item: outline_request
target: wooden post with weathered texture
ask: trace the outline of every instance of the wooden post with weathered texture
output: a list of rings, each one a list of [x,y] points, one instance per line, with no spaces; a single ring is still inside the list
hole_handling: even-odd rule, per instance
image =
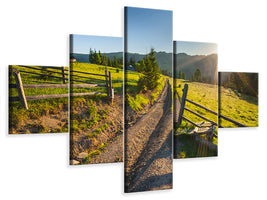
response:
[[[111,73],[109,70],[109,97],[110,97],[112,102],[113,102],[114,94],[114,90],[112,88],[112,80]]]
[[[15,78],[17,91],[18,91],[19,98],[22,105],[27,111],[28,109],[27,100],[25,96],[22,82],[20,74],[18,69],[14,68],[13,69],[13,73]]]
[[[188,84],[185,84],[184,86],[182,99],[181,103],[180,110],[178,117],[178,121],[177,126],[178,128],[180,124],[181,124],[184,111],[185,103],[187,95],[188,89]]]
[[[62,74],[63,80],[63,84],[66,84],[65,75],[65,68],[66,67],[62,66]]]
[[[106,84],[107,96],[109,96],[109,86],[108,88],[109,85],[107,71],[107,64],[105,67],[105,78]]]

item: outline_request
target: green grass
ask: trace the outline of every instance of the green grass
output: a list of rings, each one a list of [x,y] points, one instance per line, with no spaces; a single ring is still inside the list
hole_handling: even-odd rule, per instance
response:
[[[51,114],[58,114],[63,108],[66,110],[68,106],[68,98],[56,98],[52,99],[45,99],[39,100],[27,101],[28,106],[29,110],[25,110],[22,106],[20,102],[9,102],[9,123],[10,133],[16,133],[17,129],[21,129],[21,124],[27,124],[31,120],[39,120],[43,116]],[[39,75],[31,74],[23,72],[22,71],[34,72],[39,73],[47,73],[41,71],[27,68],[15,65],[9,66],[11,67],[17,68],[20,72],[21,79],[23,84],[42,84],[55,83],[62,84],[62,80],[58,78],[47,77]],[[24,88],[25,96],[29,96],[49,94],[64,94],[68,93],[68,88]],[[39,121],[35,124],[32,123],[28,124],[28,128],[37,128],[39,133],[50,132],[67,132],[68,128],[65,126],[56,129],[48,130]],[[17,88],[9,88],[9,97],[14,97],[18,96]],[[15,84],[15,78],[10,67],[9,80],[9,84]],[[61,77],[63,75],[51,72],[50,75]],[[50,71],[60,72],[60,70],[47,69]],[[36,66],[31,66],[36,68],[43,69],[42,67]]]
[[[88,154],[84,159],[84,161],[89,161],[90,162],[92,158],[93,157],[101,154],[101,151],[99,150],[95,150],[88,153]]]
[[[207,84],[203,83],[193,82],[186,81],[182,79],[176,79],[176,85],[175,89],[178,93],[180,97],[180,99],[182,99],[184,84],[188,84],[188,88],[187,99],[191,100],[216,112],[218,112],[218,90],[217,85]],[[188,102],[186,102],[185,107],[200,114],[205,117],[217,123],[217,116],[208,112],[203,109],[196,106]],[[204,121],[203,119],[185,110],[184,112],[184,116],[194,122],[199,122]],[[190,127],[189,123],[185,122],[183,122],[188,124]]]
[[[258,98],[243,94],[238,93],[235,91],[221,87],[220,90],[220,114],[221,114],[232,119],[245,125],[251,127],[257,127],[258,125]],[[237,125],[223,119],[220,119],[220,124],[225,127],[237,127]]]
[[[71,68],[71,70],[75,71],[79,71],[96,74],[105,75],[105,66],[87,63],[81,63],[75,62],[77,63],[72,63]],[[111,72],[112,80],[112,86],[114,89],[115,94],[119,92],[122,92],[123,88],[123,70],[112,67],[107,67],[107,73]],[[82,84],[79,82],[74,81],[76,80],[85,81],[103,85],[105,84],[105,77],[101,76],[84,74],[74,72],[70,73],[73,75],[77,75],[86,77],[88,78],[81,78],[75,77],[74,76],[70,83],[78,84]],[[106,92],[106,88],[104,87],[102,88],[71,88],[71,92],[75,93],[92,92]],[[94,78],[99,79],[101,80],[94,80]],[[100,96],[106,96],[106,94],[104,94]]]

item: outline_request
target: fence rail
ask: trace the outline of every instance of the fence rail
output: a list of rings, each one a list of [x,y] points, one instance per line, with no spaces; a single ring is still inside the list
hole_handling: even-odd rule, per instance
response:
[[[106,88],[106,92],[98,92],[82,93],[72,93],[71,96],[82,96],[89,95],[104,94],[106,93],[109,98],[110,98],[111,102],[113,102],[114,96],[114,90],[112,87],[112,81],[111,72],[107,73],[107,65],[105,69],[105,74],[99,74],[86,72],[73,70],[70,70],[70,75],[72,84],[71,85],[72,88],[91,88],[96,87],[101,88]],[[89,75],[93,76],[97,76],[104,77],[104,81],[103,79],[96,78],[94,77],[82,76],[74,74],[72,73],[77,73]],[[84,84],[73,84],[73,82],[86,83]],[[79,80],[81,79],[86,79],[93,82],[89,82],[84,80]],[[98,82],[102,82],[101,84],[97,83],[93,83],[94,81]],[[77,78],[80,78],[78,81]]]
[[[175,121],[177,122],[177,126],[178,128],[183,119],[194,125],[198,127],[202,127],[196,123],[193,122],[189,119],[184,116],[183,117],[184,110],[185,110],[207,121],[214,125],[218,126],[223,128],[224,127],[215,122],[193,111],[185,107],[186,102],[190,103],[196,106],[205,110],[210,113],[215,115],[219,117],[217,118],[221,118],[231,122],[239,126],[240,127],[247,127],[247,126],[234,120],[229,118],[225,116],[220,114],[218,116],[218,113],[210,109],[191,100],[187,99],[188,85],[189,84],[185,84],[183,91],[182,101],[180,103],[180,98],[176,90],[175,93],[175,99],[177,99],[175,105],[175,109],[179,111],[177,113],[176,111]]]
[[[71,71],[64,68],[66,67],[44,67],[46,68],[59,70],[61,71],[54,71],[45,69],[41,69],[37,67],[18,65],[21,67],[28,68],[34,70],[45,72],[60,74],[62,75],[61,77],[48,74],[44,74],[31,71],[19,70],[13,66],[10,70],[10,73],[14,72],[13,73],[16,84],[9,84],[9,88],[17,88],[18,93],[18,97],[9,97],[10,102],[20,101],[23,107],[27,110],[28,106],[27,101],[44,99],[59,98],[72,96],[76,97],[77,96],[85,96],[102,94],[107,93],[107,95],[113,102],[114,94],[114,90],[112,87],[112,82],[111,73],[107,74],[107,70],[105,71],[105,75],[85,72],[79,71]],[[68,77],[72,77],[74,82],[80,82],[83,84],[71,84],[71,87],[76,88],[88,88],[105,87],[107,92],[87,92],[81,93],[61,94],[48,94],[29,96],[25,96],[24,89],[25,88],[69,88],[69,84],[66,82],[70,79]],[[43,76],[55,78],[62,80],[62,84],[56,83],[52,83],[42,82],[43,84],[23,84],[20,72],[25,73]],[[71,74],[74,72],[78,73],[96,76],[104,76],[105,80],[95,78],[76,75]],[[88,79],[91,81],[102,81],[105,83],[101,84],[86,81],[76,80],[75,81],[75,77]],[[42,81],[32,81],[39,83]],[[67,70],[70,73],[66,73]]]

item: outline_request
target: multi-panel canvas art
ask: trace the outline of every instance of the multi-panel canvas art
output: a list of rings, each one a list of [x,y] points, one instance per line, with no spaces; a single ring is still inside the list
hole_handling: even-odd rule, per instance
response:
[[[70,132],[69,159],[70,165],[80,165],[124,162],[124,193],[173,189],[173,159],[208,157],[218,156],[218,128],[258,127],[259,74],[248,72],[218,72],[218,63],[217,44],[200,42],[173,41],[173,30],[172,11],[129,7],[125,7],[124,42],[123,50],[123,37],[117,37],[70,34],[70,44],[69,67],[14,65],[10,65],[8,70],[9,84],[9,134],[56,133]]]
[[[220,116],[219,121],[220,126],[225,128],[230,127],[258,127],[258,73],[234,72],[219,72],[219,112]]]
[[[172,17],[172,11],[126,7],[125,10],[125,115],[125,135],[124,145],[125,159],[124,163],[125,185],[125,192],[135,192],[168,189],[172,188],[173,167],[172,169],[172,135],[173,125],[172,102]]]
[[[68,132],[68,99],[69,95],[68,74],[68,67],[36,66],[14,65],[10,65],[9,68],[9,134],[20,134],[43,133],[59,133]]]
[[[217,156],[218,114],[218,79],[217,56],[217,45],[212,43],[189,42],[179,41],[174,41],[174,158],[193,158],[200,157]]]
[[[123,41],[121,37],[88,36],[89,35],[71,35],[70,38],[70,124],[70,165],[84,164],[105,163],[122,162],[123,158],[123,68]]]

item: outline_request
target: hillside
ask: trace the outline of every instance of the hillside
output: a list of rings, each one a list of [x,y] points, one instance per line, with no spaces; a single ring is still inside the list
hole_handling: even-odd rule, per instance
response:
[[[180,70],[186,74],[186,78],[188,81],[190,76],[191,78],[193,74],[198,67],[200,69],[202,73],[202,77],[207,80],[205,82],[213,83],[217,83],[218,79],[218,77],[217,70],[218,72],[217,63],[217,54],[213,54],[205,56],[206,55],[196,55],[192,56],[185,53],[179,53],[175,55],[175,71],[174,73],[176,78],[178,78],[179,69]]]

